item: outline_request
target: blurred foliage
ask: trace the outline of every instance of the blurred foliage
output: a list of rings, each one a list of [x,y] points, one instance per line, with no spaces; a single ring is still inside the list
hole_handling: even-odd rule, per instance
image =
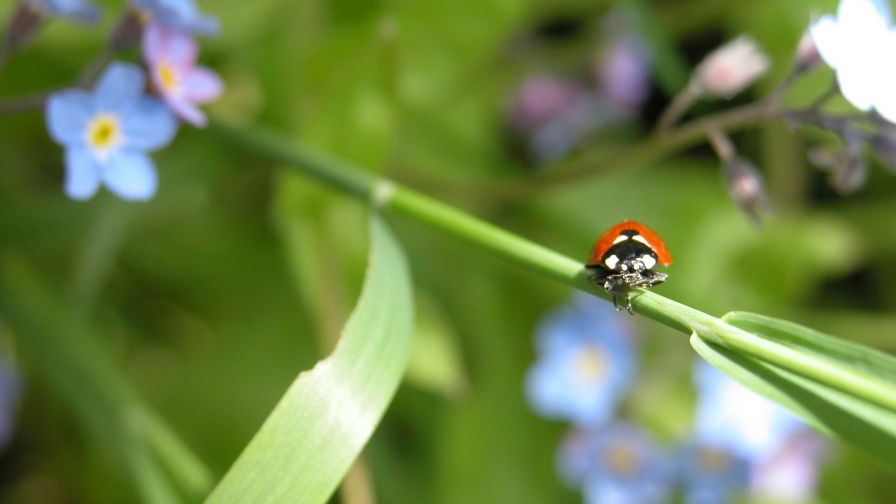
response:
[[[532,168],[508,150],[502,123],[508,98],[522,78],[538,69],[579,75],[600,40],[600,22],[614,2],[583,0],[516,2],[509,0],[401,1],[220,1],[199,3],[222,18],[223,36],[203,42],[202,61],[221,72],[230,89],[213,111],[229,120],[272,125],[334,155],[406,180],[426,182],[426,189],[522,235],[583,260],[598,232],[624,217],[640,220],[661,232],[677,261],[659,292],[716,315],[735,308],[780,317],[892,351],[896,350],[896,238],[890,223],[896,209],[896,179],[877,166],[864,190],[849,198],[836,197],[805,161],[805,145],[827,141],[821,134],[802,137],[777,124],[740,134],[734,138],[767,175],[778,216],[758,231],[728,201],[710,150],[696,148],[665,163],[605,174],[508,204],[484,192],[460,190],[454,182],[525,176]],[[0,119],[0,255],[22,257],[65,302],[43,306],[46,318],[89,320],[97,341],[149,404],[220,478],[296,376],[328,352],[358,294],[368,246],[363,207],[246,156],[209,132],[183,130],[173,146],[156,156],[162,180],[158,197],[147,205],[128,205],[103,194],[87,204],[68,201],[61,192],[61,153],[49,142],[39,113]],[[413,224],[394,218],[395,229],[408,254],[420,306],[414,368],[365,452],[378,498],[384,503],[578,502],[556,479],[552,461],[562,426],[535,417],[523,402],[522,379],[532,359],[531,335],[540,315],[566,301],[569,292]],[[137,495],[123,466],[80,425],[38,369],[25,368],[27,389],[15,439],[0,457],[0,502],[131,502]],[[742,32],[752,33],[774,58],[774,76],[786,74],[791,52],[813,12],[833,10],[835,1],[644,0],[645,26],[662,28],[655,54],[675,53],[691,65],[719,43]],[[644,373],[624,410],[670,441],[688,432],[694,394],[689,386],[692,352],[685,337],[655,323],[634,319],[643,341]],[[35,44],[13,58],[0,79],[0,95],[11,96],[54,87],[76,75],[105,42],[104,32],[54,21]],[[889,500],[893,477],[864,456],[842,447],[823,476],[821,502],[877,503]],[[668,98],[658,87],[640,119],[642,130],[594,139],[589,148],[610,151],[644,133]],[[788,99],[804,104],[826,87],[831,73],[823,70],[799,86]],[[559,34],[544,28],[560,20],[573,28]],[[698,114],[730,104],[701,104]],[[12,336],[0,315],[0,339]]]

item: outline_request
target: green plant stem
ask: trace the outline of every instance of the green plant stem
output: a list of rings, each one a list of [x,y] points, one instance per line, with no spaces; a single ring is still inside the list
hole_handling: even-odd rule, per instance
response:
[[[588,272],[582,263],[488,223],[423,194],[298,145],[279,135],[259,129],[241,129],[213,123],[213,128],[244,148],[290,167],[354,196],[367,201],[377,208],[390,210],[460,239],[529,270],[606,299],[609,295],[590,281]],[[854,374],[831,360],[798,352],[786,346],[764,339],[726,323],[720,319],[647,290],[635,289],[631,294],[634,311],[682,332],[715,342],[889,408],[896,410],[896,395],[873,378]],[[693,125],[678,137],[677,143],[704,132]],[[738,113],[754,118],[760,111],[752,109]]]
[[[494,199],[514,201],[536,196],[550,190],[562,188],[587,179],[597,174],[615,170],[646,167],[672,154],[694,146],[706,140],[708,132],[714,130],[729,132],[740,130],[780,116],[783,112],[774,102],[761,101],[690,121],[667,131],[658,131],[650,137],[642,141],[610,153],[602,145],[587,149],[541,174],[502,180],[459,181],[440,178],[436,180],[425,178],[409,172],[402,172],[403,177],[425,187],[444,189],[463,194],[482,194]]]

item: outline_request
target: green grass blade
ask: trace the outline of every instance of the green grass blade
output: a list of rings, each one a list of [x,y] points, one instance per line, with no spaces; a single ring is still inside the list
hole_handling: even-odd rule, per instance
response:
[[[758,334],[795,349],[811,353],[834,360],[856,372],[875,379],[896,390],[896,357],[872,348],[843,339],[828,335],[795,323],[748,312],[730,312],[721,318],[728,323],[745,330]]]
[[[396,391],[406,367],[412,340],[412,303],[410,277],[403,253],[395,238],[377,216],[371,222],[372,251],[363,292],[333,354],[310,370],[300,374],[209,498],[209,503],[324,503],[328,500],[370,437]]]
[[[896,468],[896,413],[882,406],[751,357],[744,355],[703,339],[694,334],[689,341],[697,353],[712,365],[754,391],[781,404],[800,416],[808,423],[828,435],[866,452],[892,468]]]

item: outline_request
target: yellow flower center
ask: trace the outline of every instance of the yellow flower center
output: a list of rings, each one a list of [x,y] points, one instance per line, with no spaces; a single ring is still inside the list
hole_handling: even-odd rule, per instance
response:
[[[94,117],[88,125],[87,134],[88,144],[95,150],[105,151],[114,146],[119,142],[121,135],[120,125],[118,119],[114,115],[108,114],[101,114]]]
[[[624,446],[613,446],[604,453],[603,458],[608,467],[615,473],[619,475],[630,475],[636,472],[640,465],[640,460],[637,454],[632,450]]]
[[[158,75],[161,86],[166,90],[170,91],[177,88],[179,79],[177,72],[173,66],[166,62],[162,62],[158,68]]]
[[[588,346],[581,349],[575,361],[574,367],[576,376],[580,382],[587,383],[593,383],[598,381],[606,374],[607,368],[606,356],[600,349],[595,346]]]
[[[701,449],[697,455],[700,466],[709,472],[716,473],[720,473],[725,471],[729,467],[732,462],[730,455],[724,451],[713,449]]]

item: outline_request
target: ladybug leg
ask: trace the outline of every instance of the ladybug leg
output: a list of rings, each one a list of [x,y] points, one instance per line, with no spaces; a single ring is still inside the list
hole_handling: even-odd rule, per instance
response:
[[[617,274],[615,275],[609,275],[603,285],[606,292],[612,296],[615,310],[620,311],[624,308],[628,313],[633,315],[631,301],[628,292],[628,288],[632,279],[627,274]]]

